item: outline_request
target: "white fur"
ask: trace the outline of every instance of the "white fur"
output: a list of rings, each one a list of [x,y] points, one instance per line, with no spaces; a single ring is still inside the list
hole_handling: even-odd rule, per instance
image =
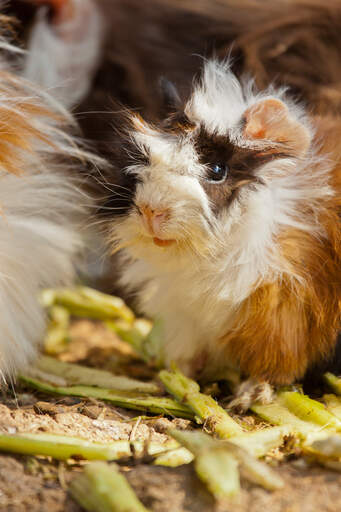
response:
[[[42,342],[45,326],[45,316],[38,302],[39,289],[46,287],[70,283],[74,276],[73,259],[80,246],[80,238],[75,229],[73,217],[79,208],[80,198],[62,176],[56,176],[48,172],[24,177],[19,177],[2,172],[0,176],[0,201],[2,212],[0,223],[0,306],[1,310],[0,325],[0,371],[6,376],[24,368],[35,355],[37,348]]]
[[[7,112],[15,112],[52,141],[53,146],[44,143],[29,130],[26,135],[30,148],[29,152],[20,147],[12,147],[14,163],[17,154],[21,154],[23,161],[19,175],[10,174],[5,167],[0,165],[0,341],[0,375],[4,381],[30,363],[43,339],[45,324],[45,315],[38,301],[39,290],[45,287],[71,283],[74,276],[74,259],[81,246],[80,222],[85,212],[84,203],[88,202],[71,177],[72,171],[89,159],[89,155],[78,147],[74,138],[63,132],[62,123],[69,123],[69,117],[65,118],[63,109],[58,107],[56,101],[43,92],[39,92],[37,86],[13,75],[8,79],[5,74],[0,74],[0,121],[7,118]],[[23,103],[44,107],[58,115],[60,119],[58,124],[42,115],[28,113],[22,107]],[[0,69],[9,72],[6,61],[0,60]],[[11,48],[5,43],[0,45],[0,49],[5,50]],[[16,130],[17,126],[10,126],[8,130]]]
[[[131,134],[150,157],[150,165],[133,167],[129,170],[138,174],[142,182],[137,185],[135,201],[136,205],[146,204],[153,208],[170,210],[170,217],[157,236],[166,240],[175,239],[177,243],[163,248],[156,246],[144,228],[137,210],[133,208],[128,216],[116,222],[113,228],[113,238],[128,247],[124,250],[123,281],[125,285],[140,286],[139,300],[142,310],[148,315],[162,317],[164,324],[166,362],[176,360],[186,372],[203,351],[219,346],[213,342],[225,334],[233,324],[236,308],[263,282],[272,280],[286,273],[295,281],[298,277],[290,274],[291,270],[285,267],[276,247],[276,236],[285,228],[295,226],[319,236],[324,236],[314,214],[320,207],[319,200],[333,194],[328,182],[329,162],[317,159],[311,148],[302,159],[286,157],[265,165],[257,171],[265,185],[244,186],[238,198],[217,217],[211,210],[209,201],[200,182],[200,177],[206,170],[199,162],[192,141],[193,133],[181,137],[144,130],[143,134]],[[242,85],[230,71],[227,63],[221,64],[210,60],[205,66],[202,81],[195,88],[185,110],[190,120],[205,126],[208,132],[228,136],[237,145],[267,147],[270,141],[251,141],[244,138],[242,131],[242,116],[246,109],[263,98],[279,98],[287,104],[291,116],[300,121],[313,134],[302,108],[285,99],[284,91],[271,89],[260,94],[254,91],[253,85],[249,83]],[[313,213],[304,217],[298,209],[303,203],[311,207]],[[212,351],[209,355],[215,366],[221,364],[221,355]]]

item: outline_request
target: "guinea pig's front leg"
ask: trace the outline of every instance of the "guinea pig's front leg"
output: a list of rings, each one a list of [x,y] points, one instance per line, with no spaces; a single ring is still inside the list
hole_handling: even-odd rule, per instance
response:
[[[268,382],[259,379],[249,378],[240,384],[235,391],[233,400],[229,403],[228,407],[239,413],[245,413],[251,406],[254,402],[258,402],[262,404],[267,404],[271,403],[274,397],[274,387]]]

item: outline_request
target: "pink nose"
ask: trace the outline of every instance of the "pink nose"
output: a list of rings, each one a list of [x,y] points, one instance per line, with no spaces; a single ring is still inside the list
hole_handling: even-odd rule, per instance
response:
[[[145,205],[139,206],[139,208],[142,215],[145,226],[148,232],[153,235],[158,235],[164,223],[169,217],[169,209],[154,209]]]

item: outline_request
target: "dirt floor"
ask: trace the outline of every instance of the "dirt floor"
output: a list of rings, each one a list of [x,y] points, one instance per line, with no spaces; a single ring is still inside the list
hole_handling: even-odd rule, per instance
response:
[[[308,463],[297,452],[279,458],[278,454],[267,459],[284,479],[286,485],[282,490],[271,493],[242,481],[242,491],[240,497],[232,502],[216,505],[204,487],[198,480],[191,464],[174,469],[155,466],[149,461],[143,459],[127,460],[120,463],[121,469],[146,507],[155,512],[265,512],[341,512],[341,474]],[[0,403],[0,433],[40,432],[72,435],[95,441],[109,441],[121,439],[143,439],[147,442],[152,441],[164,442],[168,439],[165,430],[172,422],[178,428],[191,428],[190,422],[186,420],[157,418],[139,419],[136,412],[124,410],[97,400],[87,400],[71,397],[53,397],[32,391],[19,384],[15,393],[10,390],[2,396]],[[23,512],[74,512],[82,510],[67,493],[68,482],[80,471],[86,462],[80,461],[56,462],[46,457],[13,456],[2,454],[0,458],[0,510]],[[82,320],[74,322],[71,331],[71,342],[61,358],[65,360],[85,362],[90,365],[128,372],[138,378],[148,377],[152,371],[134,357],[131,349],[100,323]]]

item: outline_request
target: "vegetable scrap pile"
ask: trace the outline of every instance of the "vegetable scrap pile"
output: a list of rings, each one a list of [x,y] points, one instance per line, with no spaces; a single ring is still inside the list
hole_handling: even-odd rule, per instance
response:
[[[142,462],[155,466],[178,467],[191,464],[198,480],[208,491],[218,506],[235,502],[245,481],[272,491],[283,488],[284,483],[277,469],[283,459],[298,455],[310,464],[317,464],[341,472],[341,379],[331,374],[325,374],[325,380],[332,394],[325,395],[317,402],[296,389],[279,390],[270,405],[253,404],[247,417],[237,416],[228,410],[228,383],[222,381],[205,385],[202,390],[198,383],[186,377],[174,366],[170,371],[162,368],[162,329],[160,324],[136,317],[122,300],[85,287],[73,289],[44,290],[42,301],[48,312],[50,320],[45,342],[45,353],[30,370],[20,377],[20,386],[27,393],[63,398],[78,397],[92,404],[97,402],[111,404],[130,415],[116,413],[123,429],[129,426],[129,436],[121,439],[105,434],[101,440],[85,429],[78,435],[63,435],[50,430],[48,425],[37,431],[4,432],[0,434],[0,451],[35,457],[47,457],[76,465],[78,469],[74,478],[66,484],[73,499],[87,511],[145,511],[150,509],[138,499],[125,476],[130,468]],[[101,369],[92,366],[92,358],[86,355],[84,364],[70,362],[69,345],[71,322],[73,317],[94,318],[117,335],[127,350],[126,363],[120,361],[113,370],[110,360],[100,362]],[[142,423],[158,422],[160,434],[151,439],[137,434]],[[237,376],[232,373],[225,378],[235,385]],[[44,402],[37,402],[37,408],[44,410]]]

